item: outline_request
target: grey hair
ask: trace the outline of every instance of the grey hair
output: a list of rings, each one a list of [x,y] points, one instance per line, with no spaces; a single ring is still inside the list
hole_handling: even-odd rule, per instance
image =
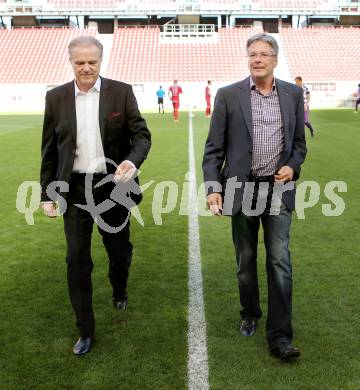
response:
[[[277,41],[271,36],[267,34],[263,33],[257,33],[249,38],[247,41],[246,48],[248,51],[249,46],[256,42],[260,41],[268,43],[271,47],[276,55],[277,56],[279,52],[279,47]]]
[[[95,46],[99,49],[100,57],[101,59],[103,55],[103,46],[100,41],[91,36],[80,36],[78,37],[77,37],[72,40],[71,41],[68,46],[68,52],[70,57],[71,57],[72,51],[75,47],[80,46],[90,46],[94,45]]]

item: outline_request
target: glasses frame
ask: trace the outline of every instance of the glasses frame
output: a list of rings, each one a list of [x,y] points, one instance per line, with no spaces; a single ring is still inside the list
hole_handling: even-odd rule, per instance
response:
[[[247,56],[249,59],[250,60],[254,60],[257,58],[263,59],[262,60],[271,58],[272,57],[277,57],[277,54],[268,52],[257,52],[255,53],[248,53]]]

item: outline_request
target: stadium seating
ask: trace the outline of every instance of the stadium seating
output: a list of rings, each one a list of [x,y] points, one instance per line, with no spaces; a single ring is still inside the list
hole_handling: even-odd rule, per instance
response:
[[[319,7],[324,3],[328,3],[327,0],[318,1],[314,0],[254,0],[253,3],[257,5],[259,9],[274,10],[272,9],[293,10],[297,9],[302,10],[307,9],[307,10],[311,9],[315,9]]]
[[[165,4],[171,2],[175,3],[177,1],[175,0],[138,0],[140,4],[157,5],[167,5]]]
[[[68,81],[73,77],[71,67],[68,60],[67,47],[70,40],[79,35],[95,35],[96,31],[91,29],[82,30],[80,29],[66,29],[31,28],[27,29],[0,30],[0,67],[2,71],[0,73],[0,83],[62,83]]]
[[[123,3],[127,3],[128,6],[133,5],[142,6],[144,5],[149,6],[153,6],[156,8],[160,5],[164,6],[169,3],[175,3],[177,0],[139,0],[135,3],[128,0],[48,0],[48,4],[53,4],[54,7],[60,9],[85,9],[89,8],[102,9],[112,9],[116,8],[117,4]]]
[[[203,3],[207,3],[222,4],[234,4],[240,1],[238,0],[202,0]]]
[[[54,8],[65,9],[86,9],[90,8],[101,9],[113,9],[116,7],[116,3],[119,3],[125,0],[48,0],[49,4],[53,4]]]
[[[296,29],[286,28],[281,30],[281,36],[284,48],[285,55],[289,66],[292,77],[300,74],[307,81],[320,81],[357,80],[359,77],[359,65],[357,60],[360,49],[360,28],[313,27],[302,29]]]
[[[190,42],[162,40],[159,27],[135,28],[120,28],[115,30],[108,69],[103,69],[103,74],[109,77],[132,83],[141,82],[166,82],[177,78],[182,81],[196,82],[209,79],[216,81],[230,82],[248,75],[247,60],[244,48],[248,37],[259,30],[252,28],[229,28],[220,29],[215,40],[204,39],[192,40]],[[0,83],[36,83],[59,84],[72,79],[72,72],[67,57],[67,46],[69,41],[76,36],[83,34],[90,34],[95,36],[96,30],[92,29],[81,30],[73,29],[30,28],[26,29],[0,30]],[[306,82],[350,80],[357,80],[359,76],[357,56],[360,51],[360,28],[310,27],[302,29],[283,28],[280,33],[282,39],[284,52],[292,78],[301,74]]]
[[[220,29],[217,40],[213,42],[206,41],[195,43],[173,42],[161,42],[159,28],[154,28],[121,28],[115,31],[114,43],[108,70],[108,77],[124,80],[128,82],[151,81],[167,81],[177,78],[183,81],[195,81],[211,79],[221,81],[237,80],[247,73],[247,60],[244,49],[247,38],[257,30],[250,28]]]

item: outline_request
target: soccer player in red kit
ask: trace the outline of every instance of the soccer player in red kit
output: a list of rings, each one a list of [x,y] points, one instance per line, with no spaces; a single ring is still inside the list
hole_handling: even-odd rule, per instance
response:
[[[211,90],[211,82],[212,81],[208,80],[207,85],[205,89],[205,90],[206,110],[205,115],[208,119],[211,115],[211,99],[212,95]]]
[[[170,87],[168,93],[173,105],[173,116],[175,121],[179,121],[179,108],[180,102],[179,97],[183,92],[181,87],[177,84],[177,80],[174,80],[174,84]]]

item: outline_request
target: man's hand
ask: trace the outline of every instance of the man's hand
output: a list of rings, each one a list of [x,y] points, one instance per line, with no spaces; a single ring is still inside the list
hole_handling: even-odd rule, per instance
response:
[[[42,203],[41,206],[43,208],[44,214],[51,218],[53,218],[57,217],[57,211],[56,204],[54,203]]]
[[[288,182],[292,180],[294,175],[294,172],[292,168],[288,166],[282,166],[284,167],[280,168],[274,176],[275,180],[275,182],[284,182],[284,183]]]
[[[135,174],[137,170],[135,166],[133,165],[128,161],[123,161],[118,167],[115,173],[115,174],[114,178],[115,182],[128,182]]]
[[[212,193],[207,196],[207,204],[210,210],[213,214],[213,215],[220,216],[222,215],[222,197],[220,193]]]

